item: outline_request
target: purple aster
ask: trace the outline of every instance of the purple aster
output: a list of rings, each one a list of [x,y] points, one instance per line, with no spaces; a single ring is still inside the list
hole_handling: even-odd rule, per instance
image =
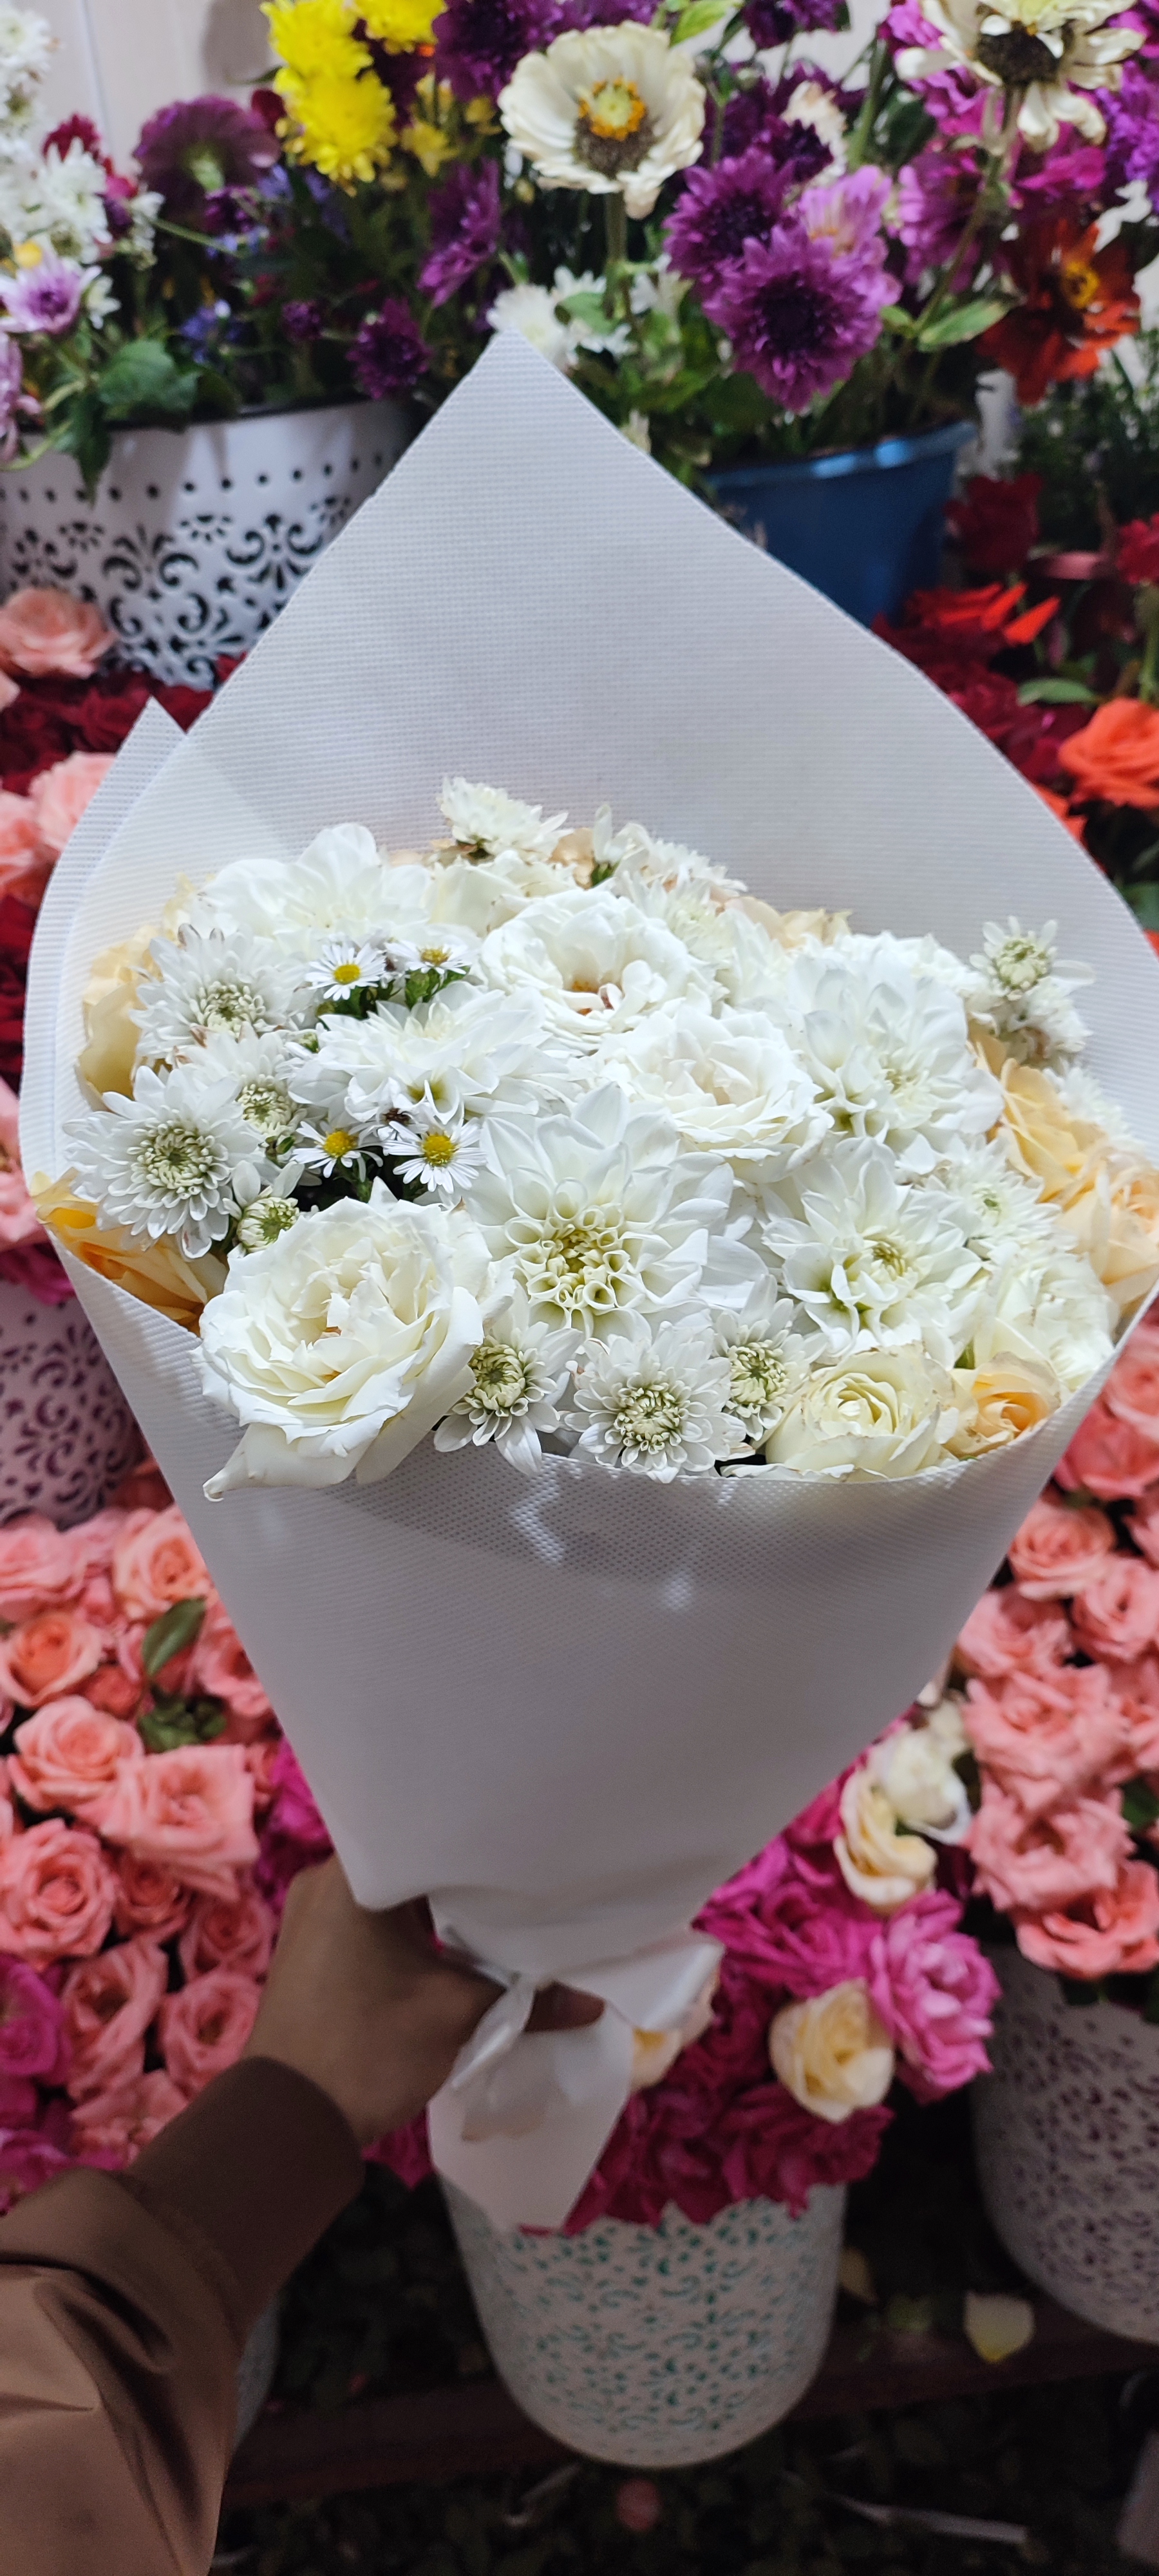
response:
[[[826,242],[811,239],[800,224],[788,221],[778,226],[767,244],[748,243],[740,259],[725,272],[706,309],[731,340],[735,367],[751,374],[771,402],[784,411],[798,413],[843,381],[879,336],[879,308],[865,293],[854,261],[834,258]]]
[[[409,391],[427,370],[431,358],[407,306],[401,299],[391,298],[363,322],[350,347],[350,364],[356,385],[369,399],[380,399]]]
[[[72,262],[64,261],[51,251],[45,253],[36,268],[0,278],[0,300],[4,307],[4,324],[8,330],[25,333],[42,332],[55,337],[71,329],[79,314],[86,277],[96,272],[83,272]]]
[[[177,221],[198,224],[208,196],[225,188],[244,188],[257,182],[280,156],[280,145],[260,116],[227,98],[207,94],[160,109],[142,128],[134,153],[146,186],[161,193],[168,214]]]
[[[1140,64],[1128,61],[1123,68],[1121,93],[1103,98],[1108,131],[1107,165],[1110,178],[1117,187],[1138,181],[1145,186],[1153,207],[1159,210],[1159,88]]]
[[[289,338],[296,343],[304,343],[320,338],[326,319],[322,305],[317,300],[289,300],[282,306],[282,321]]]
[[[905,281],[916,288],[927,271],[943,269],[954,255],[974,202],[978,181],[977,169],[969,158],[948,155],[943,149],[933,145],[899,170],[897,180],[897,209],[894,229],[906,252]],[[953,278],[954,289],[964,288],[976,268],[980,257],[980,245]]]
[[[438,76],[449,79],[457,97],[467,99],[478,96],[497,97],[524,54],[545,47],[556,31],[555,0],[451,0],[432,25]]]
[[[776,92],[762,77],[735,94],[724,110],[723,145],[726,156],[737,158],[758,143],[782,175],[786,187],[803,185],[830,164],[830,153],[813,128],[798,122],[789,123],[778,111]]]
[[[746,0],[741,14],[757,51],[772,50],[788,42],[797,35],[817,30],[835,31],[848,22],[845,0]]]
[[[926,109],[936,122],[956,132],[965,118],[965,130],[975,130],[983,112],[986,94],[966,70],[951,67],[919,76],[907,75],[908,85],[919,94]],[[924,17],[918,0],[896,0],[882,23],[882,31],[897,51],[906,48],[939,49],[943,44],[941,32]]]
[[[497,163],[487,159],[473,167],[459,163],[432,197],[430,208],[430,253],[419,275],[419,287],[430,295],[435,306],[443,305],[481,266],[494,258],[500,237],[501,217],[499,169]]]
[[[629,20],[650,24],[655,14],[653,0],[563,0],[553,28],[553,34],[574,30],[584,31],[597,26],[613,26]]]
[[[674,212],[666,228],[666,245],[672,265],[698,289],[711,288],[723,268],[740,256],[747,241],[767,243],[782,212],[787,181],[763,146],[754,146],[735,159],[721,161],[716,167],[694,169],[687,176]]]

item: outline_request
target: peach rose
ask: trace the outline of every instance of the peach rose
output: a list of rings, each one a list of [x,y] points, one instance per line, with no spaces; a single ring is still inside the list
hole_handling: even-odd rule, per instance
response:
[[[1044,1072],[1009,1060],[997,1066],[1005,1100],[998,1132],[1013,1160],[1032,1178],[1039,1181],[1047,1200],[1068,1200],[1090,1183],[1105,1163],[1110,1141],[1104,1128],[1068,1109],[1057,1087]]]
[[[76,1583],[82,1588],[93,1579],[110,1575],[115,1548],[123,1532],[128,1515],[123,1508],[109,1506],[62,1535],[72,1557]]]
[[[1150,1772],[1159,1771],[1159,1658],[1152,1652],[1144,1655],[1135,1663],[1122,1666],[1115,1670],[1114,1683],[1123,1713],[1127,1732],[1122,1761],[1117,1776],[1125,1780]]]
[[[100,1950],[110,1930],[116,1885],[115,1874],[95,1834],[54,1818],[15,1836],[0,1851],[0,1950],[22,1957],[36,1968],[62,1958],[91,1956]]]
[[[93,1809],[106,1798],[125,1765],[143,1761],[144,1749],[137,1729],[96,1708],[86,1697],[76,1696],[50,1702],[17,1729],[10,1769],[11,1786],[26,1804],[36,1810],[63,1809],[85,1821],[94,1821]]]
[[[1149,1973],[1159,1962],[1159,1879],[1145,1861],[1125,1861],[1113,1889],[1100,1889],[1077,1910],[1033,1916],[1014,1914],[1018,1948],[1034,1963],[1076,1980],[1097,1980],[1107,1975]]]
[[[1123,1749],[1128,1734],[1125,1716],[1106,1668],[1098,1662],[1084,1668],[1064,1667],[1047,1676],[1022,1671],[992,1685],[972,1680],[962,1714],[968,1736],[987,1774],[1018,1801],[1027,1817],[1041,1816],[1100,1782]]]
[[[17,1097],[4,1081],[0,1079],[0,1248],[7,1249],[30,1242],[47,1240],[25,1183],[19,1155],[19,1111]],[[0,898],[7,890],[4,883],[2,860],[0,856]]]
[[[210,1605],[192,1654],[191,1679],[193,1689],[221,1699],[229,1712],[228,1739],[244,1743],[252,1742],[270,1726],[274,1715],[268,1697],[222,1604],[216,1598]]]
[[[66,1538],[43,1514],[29,1514],[0,1529],[0,1619],[14,1623],[73,1597],[78,1587],[73,1552]]]
[[[253,1784],[242,1746],[218,1743],[186,1746],[124,1767],[99,1814],[100,1832],[111,1843],[122,1844],[139,1857],[166,1863],[187,1885],[208,1893],[233,1896],[233,1870],[251,1865],[259,1855],[252,1824]]]
[[[1056,1602],[1029,1597],[1017,1582],[984,1594],[962,1629],[955,1647],[955,1659],[964,1672],[995,1682],[1018,1670],[1049,1675],[1065,1661],[1071,1650],[1070,1628],[1065,1612]]]
[[[1090,1183],[1057,1207],[1059,1219],[1075,1248],[1081,1252],[1113,1299],[1120,1315],[1128,1313],[1149,1293],[1159,1275],[1159,1255],[1154,1234],[1145,1220],[1151,1195],[1145,1185],[1103,1168],[1096,1173]]]
[[[1130,1535],[1136,1546],[1151,1564],[1159,1566],[1159,1491],[1153,1491],[1138,1500],[1130,1517]]]
[[[0,897],[11,895],[27,901],[34,909],[38,907],[49,872],[49,864],[39,854],[33,807],[29,797],[0,789]],[[0,689],[10,689],[12,685],[0,677]],[[0,698],[0,709],[6,701]]]
[[[117,639],[105,625],[96,606],[56,587],[28,587],[14,592],[0,610],[0,668],[29,677],[56,675],[81,679],[90,677],[99,662]]]
[[[1032,1507],[1009,1549],[1010,1564],[1027,1601],[1069,1598],[1102,1571],[1107,1556],[1116,1548],[1115,1527],[1106,1515],[1094,1508],[1069,1507],[1043,1497]]]
[[[36,777],[29,792],[39,857],[51,863],[60,856],[87,808],[112,767],[114,754],[75,752]]]
[[[77,2105],[71,2135],[75,2154],[83,2162],[116,2169],[130,2163],[186,2106],[186,2099],[164,2070],[158,2069],[116,2084],[113,2088]]]
[[[1146,1435],[1159,1447],[1159,1336],[1141,1329],[1133,1338],[1115,1367],[1103,1391],[1103,1401],[1109,1413]]]
[[[17,1830],[17,1819],[9,1791],[7,1762],[0,1758],[0,1850],[9,1841]]]
[[[1086,1416],[1055,1472],[1055,1482],[1065,1490],[1082,1489],[1105,1501],[1137,1499],[1159,1479],[1159,1444],[1138,1429],[1112,1415],[1101,1397]]]
[[[52,1697],[67,1694],[103,1660],[104,1640],[99,1631],[73,1608],[64,1606],[40,1611],[13,1629],[0,1643],[0,1689],[19,1705],[37,1708]]]
[[[148,1624],[164,1614],[176,1601],[194,1597],[213,1598],[213,1587],[206,1566],[178,1508],[174,1505],[161,1512],[145,1511],[128,1514],[114,1551],[112,1566],[113,1589],[126,1618]]]
[[[155,1942],[164,1943],[185,1927],[193,1902],[193,1893],[167,1865],[123,1851],[118,1855],[116,1872],[118,1883],[114,1904],[114,1925],[123,1936],[141,1932],[150,1934]]]
[[[75,2099],[99,2093],[144,2071],[144,2038],[166,1992],[169,1966],[163,1949],[155,1942],[139,1935],[79,1965],[66,1976],[61,1996],[66,2033],[71,2045],[71,2065],[66,2088]]]
[[[223,1965],[256,1980],[265,1976],[273,1946],[275,1923],[270,1907],[252,1886],[239,1886],[233,1896],[197,1896],[189,1922],[179,1944],[178,1955],[186,1978],[191,1980]]]
[[[1047,1419],[1057,1409],[1061,1399],[1060,1383],[1050,1365],[998,1352],[975,1371],[959,1368],[953,1371],[955,1392],[961,1407],[958,1428],[946,1446],[958,1458],[970,1458],[1004,1448]]]
[[[1086,1585],[1072,1605],[1070,1619],[1083,1650],[1116,1663],[1132,1663],[1153,1643],[1159,1630],[1159,1572],[1137,1557],[1121,1551],[1106,1561],[1102,1572]]]
[[[238,2060],[250,2036],[260,2000],[260,1986],[251,1978],[223,1965],[195,1978],[178,1993],[168,1996],[160,2008],[159,2033],[167,2071],[184,2092],[192,2096]]]
[[[932,1879],[938,1862],[934,1847],[921,1836],[905,1832],[893,1803],[869,1766],[863,1763],[850,1772],[840,1796],[841,1831],[832,1845],[842,1876],[852,1893],[878,1914],[892,1912]]]
[[[989,1779],[984,1783],[982,1804],[967,1837],[979,1887],[1000,1911],[1022,1910],[1039,1914],[1068,1907],[1102,1889],[1114,1888],[1122,1865],[1133,1856],[1131,1840],[1116,1800],[1079,1799],[1046,1815],[1029,1816],[1017,1799]]]

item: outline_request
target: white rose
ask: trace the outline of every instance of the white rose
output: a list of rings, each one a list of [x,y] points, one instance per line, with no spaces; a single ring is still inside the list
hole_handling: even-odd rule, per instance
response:
[[[871,1751],[868,1768],[873,1781],[883,1791],[897,1820],[945,1843],[961,1841],[969,1827],[971,1811],[965,1785],[954,1767],[955,1754],[966,1749],[964,1734],[960,1745],[955,1745],[931,1722],[893,1734]]]
[[[930,1843],[902,1829],[902,1821],[888,1793],[868,1765],[861,1765],[851,1773],[841,1794],[840,1809],[842,1832],[835,1838],[834,1852],[843,1876],[852,1893],[880,1913],[891,1913],[929,1883],[936,1871],[936,1855]]]
[[[834,2124],[843,2123],[855,2110],[880,2104],[888,2091],[894,2070],[894,2050],[861,1979],[850,1979],[814,1999],[786,2007],[774,2017],[769,2034],[769,2054],[774,2071],[789,2092],[810,2113]]]
[[[785,1471],[841,1477],[901,1477],[919,1473],[938,1463],[957,1419],[950,1376],[913,1347],[892,1351],[861,1351],[839,1362],[815,1369],[769,1438],[764,1452],[767,1464]]]
[[[656,1012],[678,1002],[707,1007],[715,991],[712,975],[662,923],[647,918],[634,904],[606,893],[573,886],[529,905],[486,937],[478,961],[479,976],[492,986],[525,998],[531,989],[543,998],[545,1029],[579,1050],[591,1050],[607,1038],[620,1036]]]
[[[828,1114],[815,1106],[815,1085],[795,1058],[783,1034],[763,1015],[724,1007],[718,1018],[702,1008],[656,1014],[603,1054],[600,1068],[635,1100],[664,1109],[690,1149],[725,1156],[743,1174],[749,1166],[769,1179],[787,1172],[812,1151],[830,1124]]]
[[[489,1275],[485,1245],[466,1216],[397,1202],[377,1183],[368,1204],[351,1199],[305,1216],[259,1252],[234,1254],[225,1289],[203,1314],[200,1352],[204,1389],[247,1425],[238,1449],[205,1489],[212,1500],[245,1483],[321,1486],[342,1482],[355,1471],[360,1483],[377,1481],[391,1472],[469,1387],[471,1355],[484,1336],[478,1298]]]
[[[648,2089],[663,2079],[681,2052],[709,2028],[713,2015],[713,2000],[719,1980],[719,1968],[715,1966],[677,2024],[662,2030],[634,2028],[630,2088],[632,2092]]]

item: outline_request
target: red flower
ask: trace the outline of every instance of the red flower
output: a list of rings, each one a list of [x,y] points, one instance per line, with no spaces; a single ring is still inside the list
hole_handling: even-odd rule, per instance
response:
[[[1119,532],[1117,567],[1123,578],[1130,583],[1159,583],[1159,512],[1148,522],[1136,520],[1124,526]]]
[[[0,1076],[16,1089],[19,1085],[22,1066],[25,983],[35,918],[32,908],[11,894],[0,899]]]
[[[1030,473],[1002,481],[978,475],[969,482],[965,494],[947,505],[947,521],[960,546],[966,563],[975,570],[1006,576],[1020,570],[1039,534],[1037,499],[1042,488],[1042,476]]]
[[[925,670],[937,685],[951,691],[955,665],[959,680],[974,676],[968,666],[992,659],[998,652],[1032,642],[1054,615],[1060,602],[1053,596],[1029,609],[1020,608],[1026,594],[1026,583],[994,583],[963,591],[945,587],[913,593],[907,602],[900,628],[881,617],[874,622],[874,632]]]
[[[1094,374],[1104,349],[1139,329],[1140,309],[1124,241],[1117,239],[1099,251],[1096,226],[1085,229],[1065,214],[1048,223],[1030,225],[1009,248],[1009,272],[1024,301],[984,334],[979,344],[991,359],[1015,375],[1018,398],[1024,404],[1038,404],[1052,383]]]

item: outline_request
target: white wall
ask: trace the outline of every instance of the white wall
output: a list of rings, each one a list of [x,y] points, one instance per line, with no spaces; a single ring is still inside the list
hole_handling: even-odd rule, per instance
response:
[[[46,85],[46,101],[53,115],[86,112],[99,124],[119,165],[126,165],[142,122],[157,106],[207,90],[245,95],[270,67],[267,33],[257,0],[36,0],[58,39],[58,49]]]

